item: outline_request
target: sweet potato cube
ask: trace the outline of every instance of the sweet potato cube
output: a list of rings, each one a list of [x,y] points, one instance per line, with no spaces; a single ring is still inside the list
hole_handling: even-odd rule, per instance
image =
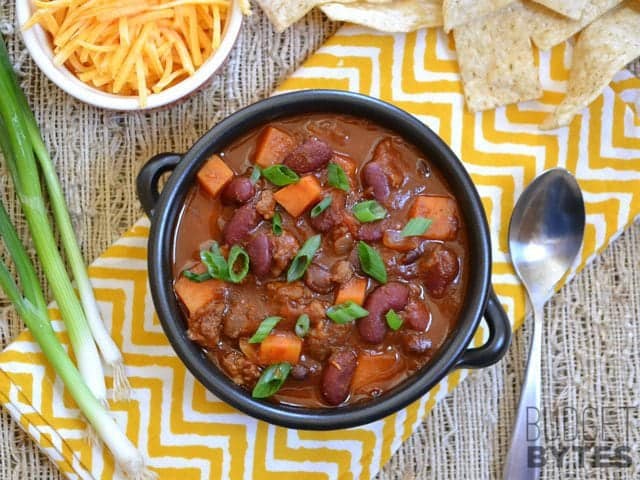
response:
[[[314,176],[310,175],[302,178],[296,183],[287,186],[277,191],[274,195],[275,200],[294,218],[299,216],[320,200],[322,193],[321,187],[317,179]]]
[[[355,393],[366,393],[375,389],[381,386],[392,377],[396,375],[403,365],[396,352],[392,351],[387,351],[380,354],[373,354],[365,351],[358,354],[358,361],[351,385],[351,390]]]
[[[282,163],[287,154],[293,150],[296,146],[295,139],[287,133],[272,126],[266,126],[259,136],[254,156],[254,163],[263,168],[276,164]]]
[[[432,223],[422,237],[433,240],[452,240],[456,238],[459,224],[457,208],[455,202],[452,198],[445,196],[426,195],[419,196],[415,199],[410,211],[410,218],[422,217],[432,220]]]
[[[362,306],[366,296],[367,280],[355,277],[341,286],[336,296],[334,304],[338,305],[350,301]]]
[[[219,156],[213,155],[198,172],[197,177],[200,184],[211,196],[216,197],[228,183],[232,180],[234,173]]]
[[[262,363],[267,364],[286,362],[293,364],[298,363],[302,347],[302,340],[291,332],[274,332],[263,340],[260,344],[259,357]]]
[[[223,298],[224,290],[224,282],[214,279],[198,283],[181,276],[175,283],[174,288],[177,295],[187,309],[191,317],[199,310],[215,300],[219,300]]]

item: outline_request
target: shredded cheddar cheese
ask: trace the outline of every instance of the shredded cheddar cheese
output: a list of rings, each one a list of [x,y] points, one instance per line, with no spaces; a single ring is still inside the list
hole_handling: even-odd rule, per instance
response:
[[[149,94],[161,92],[193,74],[219,47],[224,26],[231,7],[230,0],[125,0],[34,0],[35,12],[23,29],[39,24],[50,36],[54,53],[54,64],[64,65],[82,81],[103,91],[116,94],[138,96],[141,107],[146,105]],[[243,13],[250,14],[246,0],[240,0]]]

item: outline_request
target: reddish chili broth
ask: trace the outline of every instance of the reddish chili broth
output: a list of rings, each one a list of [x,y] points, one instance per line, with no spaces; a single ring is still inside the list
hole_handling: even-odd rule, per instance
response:
[[[248,367],[260,362],[254,358],[247,358],[239,344],[253,356],[260,346],[246,344],[264,318],[273,315],[284,316],[274,331],[293,331],[296,319],[315,300],[311,326],[324,333],[312,346],[308,336],[303,339],[301,363],[307,366],[306,376],[298,380],[291,374],[277,393],[271,397],[272,401],[309,407],[329,406],[322,384],[325,373],[332,351],[353,350],[358,356],[358,368],[374,355],[384,355],[385,361],[373,361],[374,368],[364,373],[366,365],[351,379],[347,403],[366,401],[392,388],[427,363],[438,350],[455,326],[461,308],[468,276],[467,235],[461,216],[456,212],[457,229],[452,240],[420,240],[422,247],[414,252],[401,252],[385,247],[381,241],[368,241],[381,255],[386,266],[389,282],[399,282],[410,285],[410,302],[424,302],[431,315],[423,332],[412,331],[406,321],[398,331],[387,330],[382,343],[374,344],[364,341],[357,327],[359,320],[346,325],[337,326],[328,319],[318,320],[319,305],[325,308],[333,304],[339,284],[325,294],[308,289],[304,278],[291,284],[286,283],[286,268],[277,278],[270,275],[258,280],[251,271],[240,284],[224,283],[225,297],[208,302],[220,306],[212,315],[184,310],[189,324],[191,337],[206,349],[211,360],[236,382],[251,390],[258,374],[265,366]],[[361,224],[350,215],[353,204],[371,199],[375,192],[363,186],[363,168],[373,158],[377,146],[387,138],[398,155],[393,161],[396,172],[401,172],[401,185],[393,190],[384,205],[388,212],[382,230],[401,230],[407,223],[413,202],[421,195],[453,196],[444,178],[424,155],[393,132],[363,119],[333,114],[309,114],[272,122],[269,125],[289,134],[297,146],[314,137],[326,142],[336,155],[350,158],[356,167],[346,199],[345,215],[352,218],[333,227],[345,229],[347,223],[357,239]],[[213,198],[197,181],[186,201],[175,237],[174,270],[176,281],[180,281],[183,270],[199,266],[199,251],[214,239],[224,246],[223,227],[239,209],[239,205],[223,205],[219,198]],[[455,255],[459,270],[443,291],[434,296],[425,288],[422,267],[429,255],[442,246]],[[236,175],[248,178],[252,171],[257,144],[263,131],[262,127],[247,133],[218,154]],[[313,261],[330,268],[341,260],[349,261],[357,278],[367,279],[367,296],[380,284],[363,273],[358,264],[355,238],[352,251],[346,241],[337,254],[331,231],[322,234],[322,245]],[[309,210],[295,220],[279,204],[277,210],[282,214],[282,227],[302,245],[307,238],[318,233],[310,224]],[[323,195],[339,195],[338,191],[327,184],[327,166],[307,175],[314,175],[322,185]],[[431,342],[431,347],[416,354],[407,346],[410,336]],[[256,185],[256,192],[250,203],[261,198],[261,190],[279,190],[263,178]],[[260,223],[246,238],[261,232],[271,236],[271,221],[260,218]],[[296,305],[295,295],[304,292],[304,306]],[[325,352],[317,352],[319,344],[324,344]],[[331,335],[340,337],[332,346]]]

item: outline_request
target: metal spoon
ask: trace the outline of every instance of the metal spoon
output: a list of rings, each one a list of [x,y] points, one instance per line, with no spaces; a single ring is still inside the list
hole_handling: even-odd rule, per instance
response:
[[[540,477],[540,469],[535,461],[540,443],[540,434],[542,430],[542,421],[540,408],[541,376],[541,344],[543,309],[544,304],[554,291],[555,287],[572,265],[580,249],[583,239],[586,217],[582,193],[574,177],[566,170],[558,168],[546,171],[539,176],[527,187],[518,200],[513,211],[509,228],[509,249],[512,263],[527,292],[533,313],[534,325],[525,377],[511,439],[509,451],[504,471],[504,480],[534,480]]]

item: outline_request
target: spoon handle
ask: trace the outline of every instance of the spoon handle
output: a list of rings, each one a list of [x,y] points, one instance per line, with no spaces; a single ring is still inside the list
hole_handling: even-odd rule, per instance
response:
[[[504,470],[504,480],[537,480],[540,475],[539,458],[542,429],[541,404],[541,346],[543,310],[541,305],[533,305],[533,330],[530,342],[526,373],[511,437],[509,450]]]

